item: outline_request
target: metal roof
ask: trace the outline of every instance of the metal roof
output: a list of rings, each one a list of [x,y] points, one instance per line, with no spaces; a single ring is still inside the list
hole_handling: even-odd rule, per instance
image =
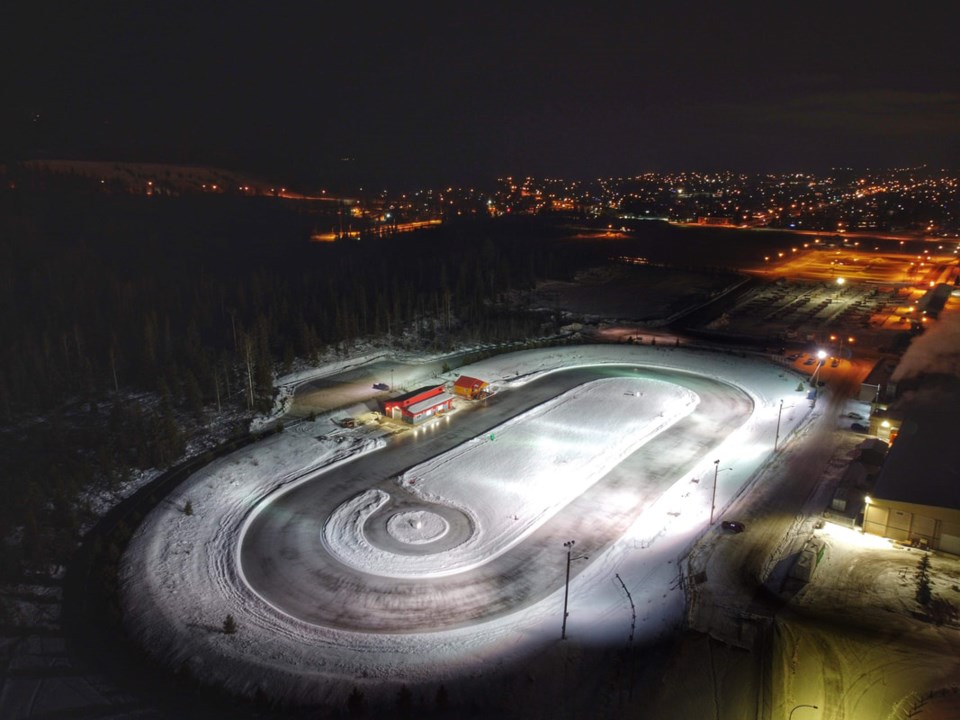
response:
[[[902,423],[895,441],[889,451],[872,494],[878,499],[960,510],[960,454],[957,449],[957,434],[956,413],[939,410],[925,410],[910,413]]]
[[[404,409],[412,415],[416,415],[438,405],[454,399],[454,396],[445,392],[411,405]]]

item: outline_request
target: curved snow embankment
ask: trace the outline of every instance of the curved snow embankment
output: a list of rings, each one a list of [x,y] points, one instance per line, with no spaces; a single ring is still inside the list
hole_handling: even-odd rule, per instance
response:
[[[390,497],[382,490],[370,489],[339,507],[324,524],[323,535],[325,548],[342,563],[364,572],[394,578],[442,577],[473,569],[498,557],[532,533],[641,446],[695,410],[700,399],[692,390],[660,380],[633,378],[612,378],[591,381],[505,422],[497,428],[406,472],[400,479],[400,493],[410,493],[424,502],[424,510],[437,505],[455,508],[469,517],[474,531],[461,545],[432,554],[408,554],[399,538],[394,548],[375,547],[365,536],[364,527]]]
[[[280,488],[295,485],[339,464],[386,446],[383,439],[355,438],[337,442],[320,442],[313,437],[281,433],[217,460],[188,478],[143,520],[123,556],[119,576],[125,626],[132,637],[157,658],[179,668],[181,663],[203,663],[198,645],[222,646],[224,639],[219,627],[228,612],[235,616],[240,627],[249,627],[257,613],[250,602],[259,606],[239,576],[236,554],[237,540],[252,510]],[[183,511],[188,500],[193,508],[190,516]]]

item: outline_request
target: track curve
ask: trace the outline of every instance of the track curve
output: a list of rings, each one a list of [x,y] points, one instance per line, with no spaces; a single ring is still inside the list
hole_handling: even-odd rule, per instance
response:
[[[556,371],[531,382],[522,391],[496,395],[474,411],[460,413],[449,427],[435,432],[427,443],[406,436],[385,452],[367,455],[274,497],[267,498],[240,538],[238,563],[247,586],[270,605],[293,618],[318,626],[365,633],[406,634],[455,628],[506,615],[533,604],[562,586],[564,569],[555,562],[556,549],[573,531],[584,554],[595,555],[616,541],[645,508],[751,415],[755,406],[748,392],[719,380],[683,371],[634,365],[614,366],[605,365]],[[377,576],[345,565],[332,556],[321,540],[323,523],[342,503],[371,488],[387,494],[389,500],[370,515],[363,529],[371,543],[407,553],[436,554],[454,546],[473,531],[469,516],[454,508],[434,505],[400,492],[391,478],[484,432],[523,412],[587,382],[610,377],[646,378],[676,384],[697,394],[701,400],[695,411],[649,441],[518,544],[482,566],[453,576],[411,579]],[[399,512],[422,512],[438,515],[448,526],[444,533],[423,543],[400,542],[389,532],[388,521]]]

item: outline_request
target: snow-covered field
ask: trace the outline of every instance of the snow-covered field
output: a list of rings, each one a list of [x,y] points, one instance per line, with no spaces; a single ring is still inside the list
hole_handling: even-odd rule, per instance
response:
[[[260,691],[283,700],[342,703],[353,684],[392,693],[400,683],[433,683],[483,675],[492,667],[533,656],[559,642],[563,587],[519,611],[479,623],[440,631],[399,634],[361,633],[303,623],[263,601],[245,585],[237,557],[245,526],[282,491],[298,483],[320,481],[358,455],[390,444],[367,429],[337,435],[342,441],[315,439],[331,425],[324,419],[281,434],[215,462],[186,482],[144,521],[130,545],[121,572],[126,622],[132,634],[159,660],[242,694]],[[398,547],[421,547],[444,537],[450,528],[428,507],[440,503],[467,514],[473,531],[467,541],[438,554],[384,552],[364,538],[363,521],[377,501],[376,491],[321,522],[327,547],[348,564],[368,572],[409,576],[467,572],[509,548],[522,545],[526,536],[633,451],[693,410],[697,397],[679,386],[636,379],[599,381],[556,399],[450,452],[405,473],[396,487],[414,494],[424,505],[394,519],[391,535]],[[581,564],[570,585],[567,644],[623,644],[631,625],[631,605],[636,613],[635,641],[655,638],[680,624],[685,599],[676,586],[677,562],[707,525],[714,493],[718,511],[740,494],[769,458],[778,421],[782,442],[809,412],[795,374],[768,361],[677,349],[629,346],[591,346],[521,352],[489,359],[462,370],[492,382],[499,392],[518,392],[545,373],[564,368],[610,364],[633,364],[680,369],[743,388],[753,400],[754,412],[741,426],[724,429],[725,438],[652,502],[615,544]],[[220,629],[227,613],[234,615],[240,631],[227,635]],[[555,562],[564,561],[564,548],[559,547]],[[190,499],[193,515],[182,512]]]
[[[635,449],[695,409],[698,399],[690,390],[654,380],[623,378],[600,380],[586,384],[514,418],[492,431],[408,471],[398,480],[401,486],[427,504],[453,507],[466,515],[474,532],[452,548],[433,554],[406,554],[407,537],[391,533],[398,544],[389,550],[376,547],[363,534],[364,521],[387,502],[388,496],[382,490],[372,489],[339,508],[327,522],[323,533],[328,548],[335,557],[358,570],[393,577],[430,577],[462,572],[492,560],[516,544],[596,482]],[[440,516],[421,509],[412,524]]]

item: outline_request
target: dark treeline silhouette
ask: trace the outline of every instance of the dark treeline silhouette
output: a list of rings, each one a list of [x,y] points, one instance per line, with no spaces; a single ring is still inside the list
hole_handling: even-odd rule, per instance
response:
[[[184,451],[183,416],[201,421],[206,413],[231,407],[248,413],[271,406],[273,373],[299,358],[307,359],[360,338],[401,334],[417,347],[442,349],[459,340],[507,341],[537,332],[544,318],[506,309],[495,300],[507,290],[532,286],[536,279],[567,277],[602,248],[562,240],[563,230],[538,220],[474,221],[389,237],[319,243],[308,242],[317,218],[307,205],[275,199],[219,196],[147,197],[82,189],[0,190],[0,418],[8,451],[0,458],[3,493],[0,527],[24,527],[24,559],[40,559],[52,535],[72,535],[80,522],[71,509],[79,492],[95,481],[117,482],[133,468],[165,467]],[[41,530],[52,517],[56,530]]]

